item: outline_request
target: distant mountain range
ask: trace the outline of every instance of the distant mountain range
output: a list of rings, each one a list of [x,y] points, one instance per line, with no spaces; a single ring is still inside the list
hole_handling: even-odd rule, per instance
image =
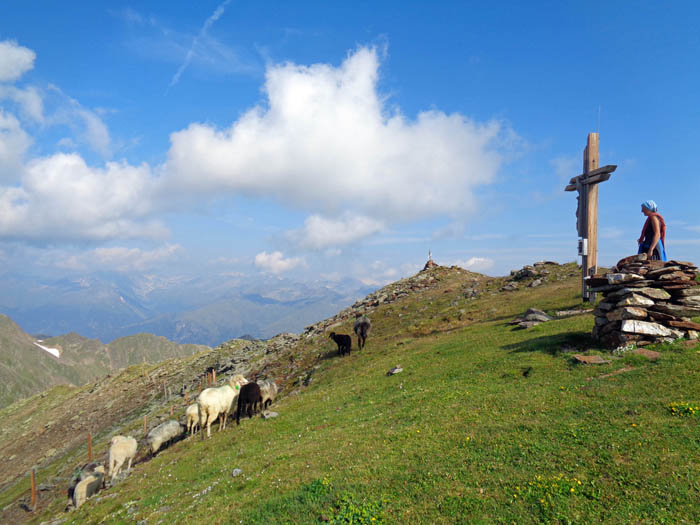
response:
[[[210,348],[206,346],[174,343],[162,337],[149,334],[138,334],[117,339],[106,345],[95,339],[89,339],[74,333],[47,339],[38,340],[25,332],[8,317],[0,314],[0,405],[5,405],[24,397],[40,392],[57,385],[69,383],[78,386],[130,365],[145,362],[158,362],[166,359],[187,356]]]
[[[374,290],[358,281],[302,283],[275,277],[252,278],[235,275],[204,276],[195,278],[173,277],[166,278],[147,275],[129,277],[119,274],[97,274],[77,278],[43,281],[15,275],[4,275],[0,281],[0,312],[11,318],[27,333],[53,336],[75,332],[104,343],[126,336],[142,333],[152,333],[176,342],[215,346],[225,341],[243,336],[265,339],[282,332],[301,332],[304,327],[331,315]]]

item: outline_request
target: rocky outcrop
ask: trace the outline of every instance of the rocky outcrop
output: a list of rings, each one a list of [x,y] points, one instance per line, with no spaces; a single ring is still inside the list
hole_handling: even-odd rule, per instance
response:
[[[551,273],[549,267],[556,266],[560,266],[558,263],[550,261],[540,261],[530,265],[526,265],[520,269],[511,271],[506,283],[499,291],[513,291],[519,288],[518,283],[522,281],[529,281],[527,287],[536,287],[541,285],[548,280]]]
[[[631,343],[642,345],[662,341],[669,341],[681,338],[697,339],[700,325],[691,321],[689,317],[700,316],[700,286],[697,280],[698,268],[693,263],[682,261],[648,261],[645,253],[624,258],[607,274],[595,275],[587,280],[592,292],[601,292],[604,298],[594,311],[595,319],[593,337],[607,346],[614,348]]]
[[[541,310],[534,308],[529,308],[522,317],[517,317],[508,324],[516,325],[516,328],[524,328],[522,329],[530,328],[539,324],[552,320],[553,318]]]

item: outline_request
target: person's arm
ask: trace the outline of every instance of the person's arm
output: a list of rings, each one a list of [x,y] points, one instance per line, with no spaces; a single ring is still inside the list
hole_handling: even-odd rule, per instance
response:
[[[654,235],[649,248],[647,252],[647,258],[651,258],[655,249],[660,238],[660,227],[659,222],[657,217],[653,216],[652,215],[651,220],[654,232]]]

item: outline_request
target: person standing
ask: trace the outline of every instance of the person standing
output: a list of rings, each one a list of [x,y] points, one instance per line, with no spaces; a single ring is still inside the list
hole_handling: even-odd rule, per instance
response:
[[[664,219],[658,212],[658,205],[652,200],[647,200],[641,204],[641,211],[647,218],[638,241],[639,248],[638,253],[646,253],[648,260],[655,260],[668,261],[665,249],[665,239],[666,227]]]

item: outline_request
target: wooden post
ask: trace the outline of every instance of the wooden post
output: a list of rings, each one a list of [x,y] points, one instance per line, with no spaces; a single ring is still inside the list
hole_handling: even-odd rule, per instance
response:
[[[579,238],[579,254],[582,258],[582,298],[591,302],[595,302],[595,294],[590,292],[588,288],[586,278],[597,273],[598,203],[598,184],[607,180],[616,169],[617,165],[607,165],[599,168],[599,133],[589,133],[583,156],[583,173],[571,179],[564,191],[578,191],[577,224],[577,231]]]
[[[216,369],[212,370],[212,378],[213,384],[216,384]]]
[[[587,184],[587,210],[586,217],[587,221],[586,226],[588,242],[588,253],[584,277],[595,274],[597,270],[598,204],[598,184]],[[587,142],[584,167],[584,173],[588,174],[599,167],[599,137],[598,133],[589,133]],[[589,294],[588,298],[590,302],[595,302],[595,294]]]
[[[147,433],[147,415],[144,415],[144,435],[148,434]]]
[[[170,415],[173,416],[173,405],[170,405]]]
[[[88,433],[88,461],[92,463],[93,458],[92,441],[91,433]]]
[[[33,512],[36,508],[37,504],[37,498],[36,479],[35,470],[33,467],[30,474],[31,482],[31,507]]]

